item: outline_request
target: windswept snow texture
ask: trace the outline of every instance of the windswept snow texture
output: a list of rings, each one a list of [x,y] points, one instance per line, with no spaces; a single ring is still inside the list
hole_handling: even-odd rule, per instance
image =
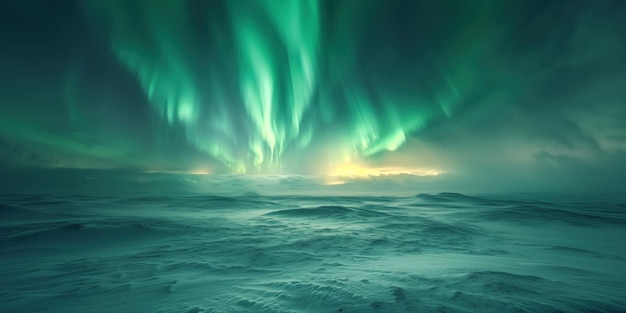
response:
[[[553,203],[467,196],[447,193],[409,197],[326,197],[266,196],[250,193],[236,198],[206,195],[109,197],[4,195],[0,197],[0,312],[345,312],[626,312],[626,205],[622,203]]]

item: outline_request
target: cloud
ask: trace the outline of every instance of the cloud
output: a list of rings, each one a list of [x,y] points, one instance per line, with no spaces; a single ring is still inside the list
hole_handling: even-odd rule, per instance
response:
[[[51,167],[58,164],[58,160],[56,160],[50,156],[30,149],[18,142],[13,142],[0,137],[0,166],[16,166],[20,167],[29,166],[36,166]]]

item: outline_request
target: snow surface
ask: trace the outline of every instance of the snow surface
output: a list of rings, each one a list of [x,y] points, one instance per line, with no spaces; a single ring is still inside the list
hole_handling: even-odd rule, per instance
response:
[[[241,196],[180,195],[176,196],[98,196],[0,195],[0,312],[626,312],[626,205],[622,203],[555,203],[472,197],[448,193],[407,197],[369,197],[265,196],[251,193]]]

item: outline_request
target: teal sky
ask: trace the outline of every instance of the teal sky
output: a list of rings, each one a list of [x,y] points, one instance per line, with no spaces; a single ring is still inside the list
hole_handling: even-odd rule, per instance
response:
[[[542,183],[570,188],[626,185],[626,46],[626,4],[622,1],[507,1],[255,0],[202,1],[164,0],[90,0],[80,1],[6,0],[0,4],[0,170],[51,168],[105,169],[123,171],[273,174],[334,174],[356,169],[367,173],[449,174],[467,181]]]

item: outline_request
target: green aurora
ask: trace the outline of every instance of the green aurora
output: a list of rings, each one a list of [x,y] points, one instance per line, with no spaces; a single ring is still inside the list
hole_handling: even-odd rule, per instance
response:
[[[3,83],[0,101],[0,162],[8,166],[107,168],[136,168],[148,171],[207,169],[212,172],[259,173],[321,173],[342,165],[395,166],[472,174],[513,168],[567,172],[576,167],[590,173],[608,169],[620,163],[626,151],[626,80],[625,5],[620,1],[483,1],[275,0],[182,1],[166,0],[103,0],[67,1],[58,6],[42,1],[11,1],[3,2],[2,36],[7,44],[0,50]]]
[[[183,127],[186,139],[200,150],[220,161],[237,173],[252,170],[277,170],[287,153],[304,153],[316,142],[323,141],[328,158],[350,159],[359,156],[369,156],[385,150],[395,150],[406,141],[406,135],[418,131],[431,119],[450,114],[457,106],[464,88],[455,86],[470,74],[441,68],[433,79],[439,81],[436,88],[422,98],[424,87],[417,84],[389,85],[387,77],[362,79],[358,75],[369,66],[365,63],[375,61],[370,57],[356,64],[354,55],[368,39],[361,33],[374,25],[360,24],[359,19],[385,7],[382,2],[347,2],[336,8],[326,8],[317,1],[228,1],[222,5],[201,8],[206,14],[194,22],[193,9],[188,3],[177,1],[91,1],[88,11],[97,16],[96,21],[105,21],[112,49],[123,65],[136,74],[146,95],[155,109],[170,125]],[[419,82],[422,63],[403,70],[404,79]],[[325,12],[330,10],[339,15],[334,22]],[[380,90],[367,88],[365,84],[386,86]],[[464,25],[477,21],[480,16],[472,16]],[[338,31],[326,28],[335,24]],[[476,59],[469,50],[467,57]]]

